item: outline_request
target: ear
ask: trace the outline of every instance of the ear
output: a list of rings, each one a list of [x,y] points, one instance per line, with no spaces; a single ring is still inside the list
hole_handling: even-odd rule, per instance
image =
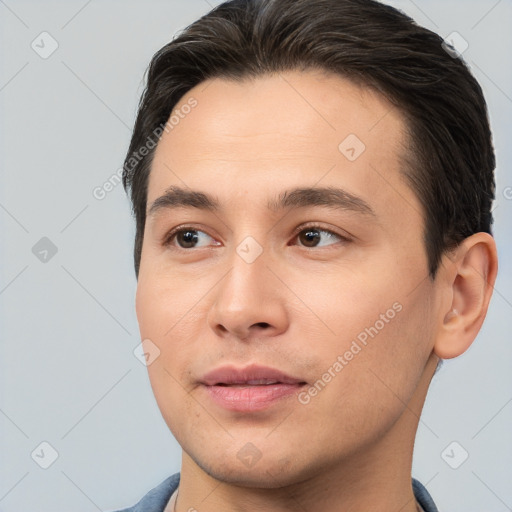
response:
[[[443,282],[441,284],[446,297],[439,312],[437,334],[433,349],[438,358],[447,359],[458,356],[467,350],[477,336],[486,315],[496,278],[498,267],[496,245],[493,237],[487,233],[479,232],[465,239],[450,256],[443,256],[444,263],[440,278]]]

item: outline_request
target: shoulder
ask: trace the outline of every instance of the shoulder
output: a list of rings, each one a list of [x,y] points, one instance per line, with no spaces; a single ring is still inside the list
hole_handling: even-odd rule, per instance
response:
[[[180,473],[175,473],[166,479],[150,491],[134,506],[121,510],[115,512],[163,512],[169,500],[179,484],[180,477]]]
[[[413,478],[412,483],[414,494],[416,499],[421,506],[424,512],[439,512],[432,498],[426,488],[417,480]]]

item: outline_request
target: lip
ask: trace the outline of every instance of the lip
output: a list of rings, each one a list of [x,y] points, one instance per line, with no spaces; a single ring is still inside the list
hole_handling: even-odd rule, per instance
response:
[[[289,375],[277,369],[254,364],[243,368],[238,368],[234,366],[223,366],[213,370],[204,375],[200,381],[212,401],[224,408],[232,411],[245,412],[261,411],[297,393],[307,382]]]
[[[244,384],[249,384],[249,381],[267,380],[268,381],[276,381],[282,384],[297,384],[305,381],[291,376],[279,370],[269,367],[253,364],[243,368],[238,368],[234,366],[223,366],[215,369],[202,376],[201,383],[211,386],[221,384],[227,385]]]

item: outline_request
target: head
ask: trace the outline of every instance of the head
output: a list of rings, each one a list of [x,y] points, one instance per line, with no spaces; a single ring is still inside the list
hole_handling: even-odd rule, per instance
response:
[[[402,431],[412,444],[418,414],[438,359],[458,356],[472,343],[485,317],[497,268],[495,247],[491,236],[494,157],[485,102],[480,87],[463,62],[444,51],[441,37],[419,26],[401,12],[371,0],[236,0],[224,3],[186,29],[153,57],[124,168],[123,181],[131,196],[136,223],[135,268],[138,279],[137,312],[142,337],[158,347],[160,354],[149,367],[150,380],[163,416],[187,455],[210,475],[251,485],[272,486],[303,479],[310,473],[355,458]],[[240,367],[257,364],[274,367],[303,382],[294,397],[259,412],[243,413],[219,407],[204,388],[204,374],[224,364]],[[257,465],[245,467],[237,453],[249,445],[263,457]]]

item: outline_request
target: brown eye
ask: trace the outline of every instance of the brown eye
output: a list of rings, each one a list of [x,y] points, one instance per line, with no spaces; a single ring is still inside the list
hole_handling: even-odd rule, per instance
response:
[[[302,244],[308,247],[312,247],[316,246],[320,239],[321,238],[319,232],[321,230],[313,229],[308,229],[303,231],[299,234],[299,238]]]
[[[208,246],[211,242],[212,238],[203,231],[188,227],[175,230],[169,234],[164,243],[167,246],[172,246],[184,249],[190,249]]]
[[[301,245],[311,248],[316,247],[321,247],[333,244],[341,240],[344,241],[349,241],[349,239],[328,230],[322,229],[319,227],[308,227],[299,232],[297,236]]]
[[[182,230],[176,234],[176,239],[181,248],[189,248],[193,247],[197,243],[199,238],[196,230]]]

